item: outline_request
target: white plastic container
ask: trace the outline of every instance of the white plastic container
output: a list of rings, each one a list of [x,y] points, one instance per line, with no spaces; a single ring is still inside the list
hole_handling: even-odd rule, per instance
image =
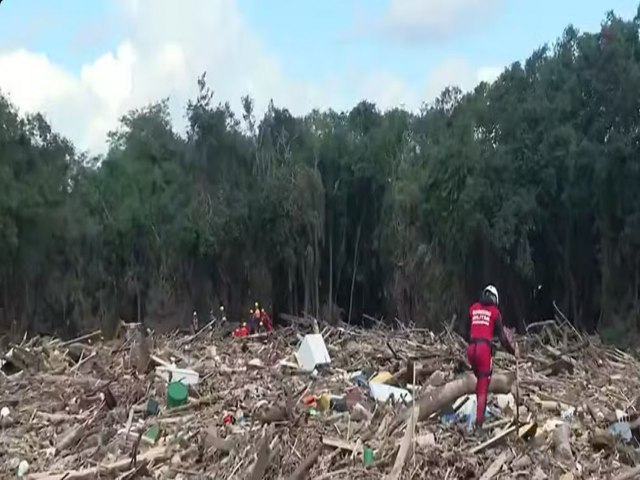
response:
[[[320,334],[309,334],[304,337],[296,355],[298,363],[303,370],[307,372],[313,372],[317,366],[330,364],[331,361],[325,342]]]
[[[369,386],[371,394],[377,402],[385,403],[392,395],[397,403],[403,400],[406,402],[412,402],[412,395],[408,390],[385,384],[370,382]]]

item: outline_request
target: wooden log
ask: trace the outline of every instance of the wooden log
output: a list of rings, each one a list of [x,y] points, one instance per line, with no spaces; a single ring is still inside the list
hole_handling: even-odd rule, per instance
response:
[[[280,404],[271,406],[265,405],[261,408],[256,411],[255,416],[256,419],[263,424],[269,424],[290,420],[291,410],[285,405]]]
[[[419,409],[418,421],[426,420],[430,415],[453,403],[458,398],[464,395],[475,393],[476,379],[473,374],[467,374],[446,384],[442,387],[429,392],[416,403]],[[510,393],[515,379],[514,375],[510,373],[496,373],[491,378],[488,391],[492,393],[498,393],[505,394]],[[407,409],[394,423],[392,427],[392,431],[396,430],[403,423],[408,421],[411,414],[411,409]]]
[[[571,450],[570,439],[570,429],[568,424],[563,422],[556,427],[553,434],[553,441],[556,454],[559,460],[566,462],[573,462],[573,454]]]
[[[477,446],[472,448],[469,452],[472,454],[476,454],[496,444],[505,438],[514,431],[517,431],[517,436],[524,439],[529,438],[534,435],[537,429],[537,425],[534,421],[516,428],[515,424],[503,430],[490,439]]]
[[[401,477],[402,470],[407,459],[412,442],[415,428],[415,424],[417,421],[418,414],[417,407],[411,409],[409,418],[404,436],[391,472],[386,478],[389,480],[397,480]]]
[[[267,469],[269,462],[269,456],[271,449],[269,443],[268,437],[265,437],[258,452],[258,454],[250,475],[248,480],[258,480],[262,479]]]
[[[587,410],[591,416],[593,420],[597,423],[603,422],[605,418],[605,416],[592,401],[586,401],[585,404]]]
[[[299,465],[289,478],[289,480],[302,480],[317,461],[321,454],[323,448],[318,448],[314,451],[304,460]]]
[[[89,480],[101,477],[101,475],[106,476],[129,469],[131,462],[131,458],[123,458],[113,463],[105,465],[100,465],[82,470],[70,470],[59,473],[48,472],[28,474],[26,480]],[[147,463],[153,461],[158,461],[166,459],[168,450],[164,447],[157,447],[142,454],[137,457],[137,462],[141,464]]]
[[[615,445],[616,441],[612,434],[607,430],[597,428],[591,433],[590,442],[591,446],[593,447],[595,451],[606,450],[612,451],[615,449]]]
[[[505,451],[500,454],[489,466],[480,478],[480,480],[490,480],[498,474],[505,464],[510,460],[511,456],[511,451]]]
[[[352,452],[360,453],[362,450],[362,445],[357,443],[352,442],[348,442],[340,439],[329,437],[322,437],[322,444],[328,446]]]
[[[56,447],[56,451],[57,453],[69,448],[77,444],[84,431],[84,425],[77,425],[72,427],[62,436],[58,439]]]
[[[392,375],[392,377],[384,383],[397,386],[413,383],[415,377],[415,382],[420,382],[430,375],[434,373],[434,369],[411,360],[407,362],[407,366],[402,368]]]
[[[86,340],[92,339],[101,335],[102,335],[102,331],[100,329],[95,331],[67,341],[63,342],[58,345],[60,347],[64,347],[75,343],[82,342]]]

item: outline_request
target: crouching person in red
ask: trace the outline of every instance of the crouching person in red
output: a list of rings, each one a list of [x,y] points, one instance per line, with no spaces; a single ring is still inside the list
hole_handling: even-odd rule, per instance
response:
[[[232,332],[232,336],[235,337],[245,337],[249,335],[250,333],[249,329],[246,322],[243,322],[241,327],[235,328]]]
[[[479,302],[474,303],[469,309],[470,331],[470,339],[467,351],[467,358],[477,379],[476,390],[477,401],[476,422],[476,428],[481,428],[484,420],[488,389],[492,373],[492,340],[495,332],[504,348],[513,355],[518,355],[517,345],[513,345],[506,334],[499,308],[499,299],[498,292],[495,286],[489,284],[483,291]]]

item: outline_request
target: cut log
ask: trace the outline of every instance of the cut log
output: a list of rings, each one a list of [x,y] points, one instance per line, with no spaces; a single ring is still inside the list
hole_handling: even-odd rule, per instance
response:
[[[328,446],[340,449],[358,453],[362,450],[362,445],[357,443],[349,442],[340,439],[329,437],[322,437],[322,444]]]
[[[480,478],[480,480],[490,480],[499,473],[503,466],[510,460],[511,456],[511,451],[505,451],[500,454],[489,466]]]
[[[470,454],[476,454],[487,448],[492,446],[506,437],[513,432],[517,430],[519,437],[525,439],[534,435],[538,425],[534,422],[533,422],[520,426],[518,430],[515,425],[513,425],[503,430],[490,439],[470,450]]]
[[[604,421],[605,416],[597,407],[592,401],[587,401],[586,403],[585,401],[586,408],[593,419],[593,420],[597,423]]]
[[[268,465],[270,451],[271,451],[268,438],[265,437],[258,452],[257,458],[253,466],[251,473],[249,477],[250,480],[258,480],[262,479],[267,469]]]
[[[391,472],[386,479],[390,480],[399,480],[402,470],[407,459],[412,442],[416,423],[418,415],[418,406],[410,410],[409,420],[407,423],[405,434],[400,447],[394,464]]]
[[[101,476],[106,476],[129,469],[131,462],[131,458],[124,458],[111,464],[93,467],[82,470],[71,470],[60,473],[55,473],[47,472],[30,474],[26,476],[26,480],[88,480],[98,478]],[[137,457],[137,462],[142,464],[154,461],[164,460],[167,456],[167,449],[164,447],[159,447],[148,451]]]
[[[473,374],[467,374],[446,384],[440,388],[429,392],[422,398],[416,402],[419,408],[418,421],[426,420],[430,415],[453,403],[458,398],[464,395],[475,393],[476,379]],[[510,392],[514,383],[515,376],[510,373],[496,373],[491,378],[488,392],[505,394]],[[410,408],[393,423],[392,431],[396,430],[403,423],[408,421],[411,414]]]
[[[568,424],[563,422],[555,428],[553,435],[553,441],[556,454],[559,460],[570,463],[573,462],[573,454],[571,450],[570,439],[570,429]]]
[[[308,472],[317,461],[321,454],[323,448],[318,448],[313,452],[306,458],[301,463],[292,474],[289,478],[289,480],[301,480],[305,477]]]
[[[428,386],[429,385],[438,387],[444,385],[446,380],[446,375],[443,371],[437,370],[431,374],[427,382]]]
[[[431,367],[427,365],[423,365],[412,360],[407,362],[407,366],[402,368],[392,375],[392,377],[383,383],[391,385],[399,386],[413,383],[415,374],[415,381],[421,384],[423,380],[437,372]],[[443,376],[445,375],[441,372],[437,375]],[[438,376],[436,376],[434,381],[437,381]],[[428,383],[431,384],[431,378]],[[439,383],[440,386],[443,383]]]
[[[84,425],[77,425],[70,428],[58,441],[56,447],[56,452],[60,452],[75,445],[80,439],[84,430]]]
[[[615,440],[612,434],[607,430],[595,428],[591,435],[590,442],[595,451],[606,450],[613,451],[615,448]]]
[[[101,335],[102,335],[102,331],[100,330],[96,330],[96,331],[81,336],[61,343],[57,346],[62,347],[64,347],[75,343],[82,342],[86,340],[92,339]]]
[[[279,404],[281,405],[274,405],[270,406],[266,405],[259,409],[255,414],[255,418],[263,424],[267,424],[280,422],[290,420],[290,412],[285,405]]]
[[[36,411],[35,416],[50,423],[54,424],[58,424],[66,422],[69,423],[76,422],[85,419],[87,415],[71,415],[63,413],[51,413]]]

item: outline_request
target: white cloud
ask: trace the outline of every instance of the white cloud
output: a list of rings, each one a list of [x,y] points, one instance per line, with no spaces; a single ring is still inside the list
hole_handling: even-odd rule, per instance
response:
[[[115,107],[125,101],[133,90],[133,82],[132,71],[136,61],[136,54],[135,49],[131,43],[126,42],[120,45],[115,55],[109,52],[98,58],[94,63],[84,66],[81,71],[80,80],[82,84],[87,86],[93,94],[101,100]]]
[[[263,112],[272,97],[276,105],[286,106],[295,114],[305,113],[314,108],[332,107],[338,109],[348,108],[361,98],[372,99],[383,109],[403,104],[408,108],[417,108],[424,99],[431,99],[451,82],[470,89],[481,77],[492,74],[495,69],[487,68],[478,71],[461,60],[450,61],[436,68],[426,83],[425,91],[415,91],[396,75],[386,72],[334,75],[311,82],[303,82],[287,77],[277,59],[267,50],[245,22],[233,0],[190,0],[177,8],[174,0],[120,0],[128,35],[114,51],[106,52],[85,65],[75,74],[54,63],[45,55],[22,50],[0,53],[0,90],[8,92],[14,104],[26,111],[38,110],[45,112],[55,128],[71,138],[80,148],[104,151],[107,131],[115,127],[120,116],[133,108],[170,96],[170,108],[178,127],[184,126],[184,110],[187,100],[195,96],[197,77],[206,71],[208,83],[214,88],[215,99],[228,102],[239,112],[241,95],[249,94],[255,99],[257,113]]]
[[[477,69],[464,60],[459,58],[454,58],[448,60],[441,64],[432,71],[425,88],[425,98],[433,98],[440,94],[446,87],[455,85],[466,91],[472,89],[479,83],[484,81],[491,83],[501,74],[503,68],[497,67],[484,67]]]
[[[378,72],[368,76],[364,79],[360,79],[360,90],[362,99],[374,99],[377,105],[380,109],[384,110],[399,106],[406,108],[414,108],[419,105],[420,99],[416,97],[416,92],[411,89],[403,80],[392,74],[387,72]]]
[[[380,29],[394,39],[413,42],[419,42],[449,39],[454,35],[489,21],[493,18],[504,4],[506,0],[389,0],[389,5],[380,24]]]
[[[477,75],[478,82],[484,82],[491,83],[495,81],[500,75],[504,69],[503,67],[483,67],[478,70]]]
[[[52,64],[45,54],[35,54],[21,49],[0,56],[0,87],[5,91],[10,92],[15,103],[28,110],[33,110],[45,107],[47,102],[65,98],[74,91],[76,80],[61,68]]]

